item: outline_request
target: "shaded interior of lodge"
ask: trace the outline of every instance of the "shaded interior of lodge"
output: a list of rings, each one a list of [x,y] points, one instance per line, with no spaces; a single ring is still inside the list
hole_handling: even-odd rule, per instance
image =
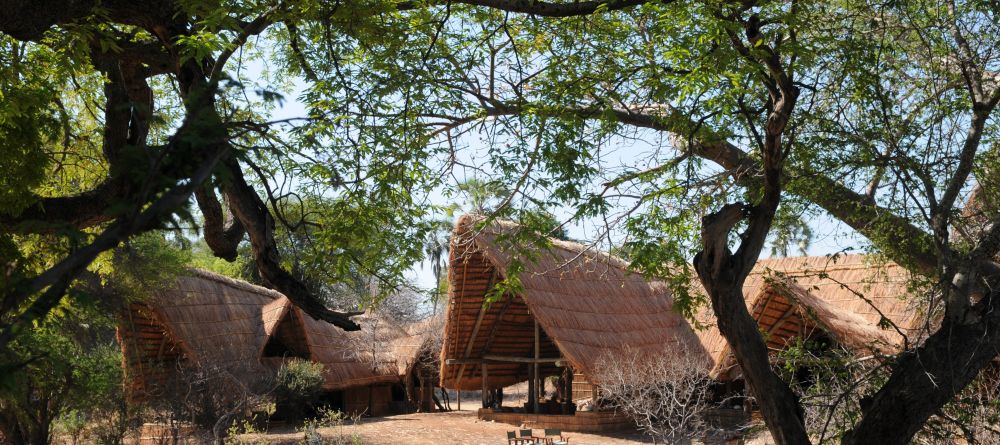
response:
[[[531,249],[511,248],[506,236],[519,229],[515,224],[466,215],[457,222],[452,237],[448,270],[449,296],[441,358],[441,385],[445,388],[482,391],[481,418],[518,424],[528,422],[535,426],[597,431],[629,424],[612,419],[614,412],[603,413],[594,367],[600,359],[627,349],[655,355],[675,346],[704,356],[709,375],[717,382],[713,391],[721,398],[744,393],[744,382],[728,345],[718,330],[710,306],[696,315],[698,329],[674,310],[669,285],[628,272],[625,261],[581,244],[551,239],[547,246]],[[906,335],[912,342],[927,317],[904,298],[910,291],[910,273],[895,264],[874,265],[861,255],[842,255],[838,257],[806,257],[761,260],[743,287],[748,309],[757,321],[770,350],[776,353],[801,339],[842,346],[857,354],[890,353],[902,347]],[[503,387],[528,381],[528,402],[520,406],[502,406]],[[520,270],[518,292],[497,295],[496,284],[506,279],[511,265]],[[547,378],[555,379],[557,390],[543,399],[539,386]],[[744,414],[753,407],[737,405]],[[696,282],[691,291],[704,292]],[[583,415],[589,420],[569,419]]]
[[[141,302],[131,304],[121,318],[117,336],[123,352],[127,390],[131,402],[163,400],[189,388],[200,372],[227,375],[241,388],[268,385],[282,364],[294,358],[309,360],[323,364],[322,403],[347,413],[371,415],[383,415],[416,409],[420,392],[430,394],[434,388],[421,389],[420,381],[433,386],[436,372],[408,385],[405,379],[412,377],[418,357],[427,357],[428,334],[413,326],[400,327],[386,319],[366,315],[356,319],[364,327],[361,331],[347,332],[329,323],[312,318],[278,292],[201,270],[191,270],[189,275],[177,278],[175,286],[158,290]],[[430,411],[430,403],[420,406]],[[278,419],[283,407],[277,407]]]

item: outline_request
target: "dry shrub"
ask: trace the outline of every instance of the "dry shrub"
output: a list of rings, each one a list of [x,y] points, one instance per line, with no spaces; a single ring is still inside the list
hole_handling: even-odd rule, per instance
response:
[[[719,405],[712,402],[710,389],[713,383],[708,374],[709,362],[704,355],[695,353],[681,341],[676,341],[674,347],[666,348],[656,354],[630,349],[600,357],[596,364],[593,379],[598,384],[600,397],[605,405],[612,407],[631,418],[640,430],[654,439],[669,443],[709,434],[712,428],[706,420],[706,414]]]

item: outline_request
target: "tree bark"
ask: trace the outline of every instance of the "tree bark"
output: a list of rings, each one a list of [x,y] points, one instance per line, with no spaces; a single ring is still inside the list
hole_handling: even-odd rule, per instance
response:
[[[892,375],[867,404],[862,405],[863,415],[860,421],[840,442],[845,445],[877,444],[882,445],[906,445],[932,415],[936,414],[978,375],[1000,352],[1000,316],[991,311],[989,320],[971,325],[959,325],[945,319],[939,331],[914,350],[903,354],[893,368]]]
[[[804,445],[810,443],[805,429],[803,415],[797,398],[788,386],[771,368],[766,344],[761,336],[757,323],[747,311],[743,288],[746,276],[738,258],[732,254],[726,246],[731,228],[742,219],[744,209],[739,205],[731,204],[714,214],[707,216],[703,222],[703,244],[707,247],[694,258],[695,268],[710,298],[720,331],[728,342],[749,386],[759,405],[766,424],[776,443],[780,445]]]
[[[228,206],[224,208],[217,198],[214,187],[207,185],[198,189],[195,193],[196,201],[204,217],[203,234],[205,240],[213,254],[228,261],[234,261],[238,254],[238,247],[244,236],[245,230],[240,221],[234,218]]]
[[[256,265],[261,276],[268,285],[285,295],[294,303],[313,318],[326,321],[344,329],[352,331],[360,330],[360,326],[351,321],[349,317],[358,314],[337,312],[329,309],[310,292],[308,288],[280,266],[280,256],[274,236],[275,221],[266,205],[254,189],[246,181],[237,160],[231,158],[224,163],[228,180],[223,186],[223,190],[233,212],[248,233],[253,251]]]

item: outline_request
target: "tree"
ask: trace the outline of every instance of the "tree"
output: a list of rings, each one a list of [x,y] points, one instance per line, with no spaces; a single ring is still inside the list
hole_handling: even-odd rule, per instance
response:
[[[263,282],[284,293],[313,316],[356,329],[344,315],[331,312],[283,265],[274,235],[280,202],[291,192],[338,197],[342,203],[325,213],[321,239],[332,245],[363,239],[377,248],[330,259],[381,271],[380,258],[418,258],[425,231],[421,193],[436,187],[454,166],[481,172],[508,194],[504,214],[569,207],[577,219],[607,222],[598,239],[620,232],[634,268],[676,284],[679,308],[689,314],[697,299],[679,286],[697,273],[775,438],[780,444],[809,443],[795,393],[770,367],[766,349],[742,301],[741,285],[772,233],[776,215],[828,214],[865,236],[871,250],[912,270],[934,291],[914,293],[929,307],[943,307],[944,316],[890,364],[891,372],[842,443],[906,443],[998,354],[1000,315],[991,309],[1000,267],[994,259],[1000,249],[996,182],[997,28],[996,6],[991,2],[753,2],[646,0],[539,2],[496,0],[429,2],[127,2],[48,1],[43,4],[1,1],[3,140],[11,178],[2,198],[6,279],[0,309],[0,350],[60,301],[77,276],[102,253],[135,234],[179,223],[192,193],[205,219],[204,235],[215,254],[230,258],[246,235]],[[281,98],[268,83],[249,79],[239,62],[243,58],[278,62],[277,83],[301,76],[308,116],[301,121],[267,122],[259,114]],[[607,154],[612,145],[639,137],[654,139],[649,154],[625,163]],[[476,156],[463,156],[460,136],[474,133],[489,142]],[[540,219],[524,218],[538,233],[548,233]],[[40,247],[50,262],[31,258]]]
[[[452,77],[436,80],[466,102],[428,112],[442,132],[450,134],[488,126],[492,143],[489,164],[511,192],[537,204],[574,206],[576,217],[604,220],[628,234],[625,248],[637,269],[681,284],[694,271],[705,286],[723,333],[727,337],[778,444],[808,443],[800,405],[786,383],[771,370],[765,346],[743,302],[742,283],[762,250],[780,209],[829,214],[866,237],[869,249],[910,269],[929,290],[912,293],[929,307],[944,307],[942,320],[929,320],[925,333],[915,333],[910,349],[893,358],[887,380],[867,401],[864,414],[843,438],[842,443],[906,443],[998,353],[997,322],[992,293],[998,276],[995,168],[997,84],[996,9],[990,2],[884,4],[852,1],[818,5],[793,2],[661,2],[555,21],[456,7],[450,13],[475,24],[476,36],[464,37],[462,26],[445,27],[439,40],[458,42]],[[599,158],[611,141],[651,134],[659,134],[663,149],[652,152],[651,163],[612,170]],[[684,262],[694,256],[693,271]]]
[[[122,355],[114,343],[113,320],[93,305],[62,309],[57,313],[47,317],[26,335],[19,336],[0,357],[6,362],[20,363],[20,372],[4,374],[0,381],[0,438],[13,445],[42,445],[50,443],[57,423],[71,414],[95,423],[93,433],[107,443],[120,443],[125,433],[134,427],[135,413],[122,409],[124,398],[121,375]]]

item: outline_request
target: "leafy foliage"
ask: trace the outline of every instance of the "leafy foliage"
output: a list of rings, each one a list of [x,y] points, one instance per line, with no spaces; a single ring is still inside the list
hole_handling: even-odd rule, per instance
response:
[[[293,420],[302,420],[307,413],[314,409],[324,382],[323,365],[309,360],[293,358],[284,362],[276,374],[274,396],[278,409],[285,410],[288,417]]]

